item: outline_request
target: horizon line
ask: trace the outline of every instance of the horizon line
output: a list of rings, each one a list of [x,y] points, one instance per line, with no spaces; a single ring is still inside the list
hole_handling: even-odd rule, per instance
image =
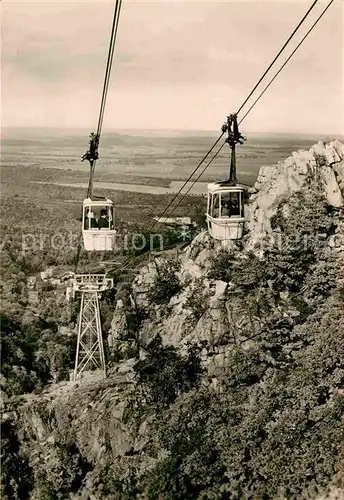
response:
[[[144,132],[174,132],[193,133],[193,132],[214,134],[222,132],[218,129],[195,129],[191,128],[187,129],[183,128],[171,128],[163,127],[159,128],[137,127],[127,128],[129,127],[109,127],[102,133],[105,134],[108,132]],[[284,130],[268,131],[246,130],[245,133],[252,134],[271,134],[294,135],[316,135],[339,136],[344,137],[344,132],[338,132],[312,131],[308,132]],[[92,129],[85,126],[46,126],[12,125],[2,126],[1,131],[8,129],[44,130],[84,130],[87,131]]]

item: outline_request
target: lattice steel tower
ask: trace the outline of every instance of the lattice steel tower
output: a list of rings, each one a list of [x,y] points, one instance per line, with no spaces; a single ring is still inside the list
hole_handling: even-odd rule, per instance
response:
[[[78,325],[78,333],[74,375],[74,381],[78,380],[83,372],[100,369],[105,379],[106,375],[106,369],[100,316],[99,299],[102,292],[113,287],[113,279],[109,278],[101,274],[81,274],[74,276],[73,283],[73,296],[77,292],[81,292],[81,304]]]

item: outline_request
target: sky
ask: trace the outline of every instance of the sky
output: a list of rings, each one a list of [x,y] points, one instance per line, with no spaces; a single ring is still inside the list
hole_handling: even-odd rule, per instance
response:
[[[227,115],[238,109],[312,3],[308,1],[213,1],[176,0],[172,2],[163,0],[146,2],[123,0],[110,84],[103,125],[103,129],[150,129],[219,130]],[[1,127],[59,127],[95,129],[97,124],[114,7],[114,3],[70,1],[29,1],[3,0],[1,4]],[[262,132],[343,133],[344,88],[343,83],[343,52],[344,0],[335,1],[265,94],[242,123],[242,131]],[[319,1],[275,69],[279,68],[329,1]]]

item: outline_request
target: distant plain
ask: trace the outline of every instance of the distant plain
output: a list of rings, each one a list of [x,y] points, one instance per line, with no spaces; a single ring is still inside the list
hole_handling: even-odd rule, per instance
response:
[[[220,134],[213,132],[143,131],[103,132],[101,139],[95,177],[95,186],[100,195],[106,195],[114,200],[118,216],[127,221],[143,222],[160,212],[201,160]],[[72,217],[79,213],[79,208],[85,194],[89,171],[88,162],[81,162],[81,157],[87,149],[89,130],[35,129],[12,129],[2,130],[2,166],[1,187],[3,211],[2,220],[6,217],[7,199],[27,200],[40,208],[45,207],[47,211],[56,210],[59,205],[68,203]],[[334,137],[281,134],[247,134],[247,142],[238,147],[237,158],[239,182],[253,186],[261,165],[273,165],[286,158],[296,149],[308,149],[319,140],[328,140]],[[197,201],[203,204],[199,195],[206,193],[206,183],[224,179],[228,176],[229,149],[226,145],[191,192],[197,196],[187,197],[175,213],[179,215],[188,215],[188,208]]]

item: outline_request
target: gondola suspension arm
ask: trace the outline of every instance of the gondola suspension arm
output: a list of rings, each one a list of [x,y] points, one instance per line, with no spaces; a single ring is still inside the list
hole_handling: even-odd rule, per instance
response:
[[[228,116],[226,121],[222,128],[223,133],[227,132],[228,136],[225,142],[229,145],[231,152],[231,159],[230,164],[229,177],[227,183],[233,185],[237,185],[236,164],[236,143],[242,144],[247,140],[239,131],[237,119],[237,114],[235,113]]]

